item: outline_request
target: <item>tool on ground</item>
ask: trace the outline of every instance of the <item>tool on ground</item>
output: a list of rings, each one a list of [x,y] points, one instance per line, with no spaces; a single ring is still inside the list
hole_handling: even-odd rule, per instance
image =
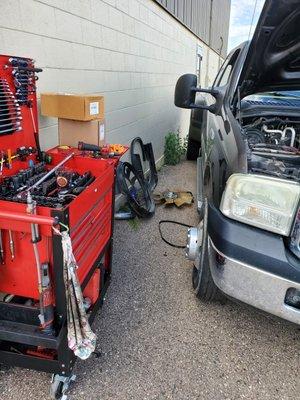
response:
[[[114,214],[114,218],[117,220],[128,220],[133,219],[137,216],[136,215],[132,210],[126,211],[120,211],[120,210]]]
[[[162,225],[169,224],[174,224],[180,226],[186,227],[187,228],[191,228],[191,226],[187,224],[181,222],[170,220],[160,220],[158,225],[159,231],[161,238],[164,242],[170,246],[175,248],[184,249],[186,248],[186,244],[179,245],[171,242],[166,239],[165,238],[162,232],[162,228],[161,230]]]
[[[156,204],[173,205],[175,204],[177,207],[181,207],[184,205],[189,205],[193,204],[194,200],[193,194],[191,192],[187,191],[174,191],[169,190],[159,193],[154,193],[153,196],[154,200]]]

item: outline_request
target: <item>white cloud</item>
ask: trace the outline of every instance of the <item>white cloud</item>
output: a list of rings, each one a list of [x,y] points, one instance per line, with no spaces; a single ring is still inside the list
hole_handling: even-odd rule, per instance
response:
[[[251,22],[255,6],[256,0],[232,0],[231,5],[231,14],[230,21],[229,36],[228,51],[229,51],[236,46],[250,37],[251,38],[254,31],[265,0],[257,0],[256,8],[253,20],[253,24],[251,27]]]

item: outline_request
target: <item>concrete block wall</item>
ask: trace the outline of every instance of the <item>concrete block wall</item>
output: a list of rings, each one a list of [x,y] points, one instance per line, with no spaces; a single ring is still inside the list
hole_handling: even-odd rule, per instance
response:
[[[31,57],[36,60],[36,65],[43,68],[38,84],[38,94],[47,91],[55,91],[79,93],[97,93],[105,95],[106,107],[107,139],[110,143],[130,143],[131,139],[138,135],[147,141],[152,141],[156,158],[159,159],[163,153],[164,136],[168,131],[180,129],[183,135],[187,134],[189,115],[189,111],[177,109],[173,103],[174,86],[178,77],[187,72],[196,73],[196,49],[197,43],[202,45],[204,56],[201,80],[203,86],[211,84],[216,73],[220,59],[218,55],[198,39],[152,0],[2,0],[0,19],[0,53],[5,54]],[[48,148],[57,144],[57,119],[40,117],[40,134],[42,147]]]

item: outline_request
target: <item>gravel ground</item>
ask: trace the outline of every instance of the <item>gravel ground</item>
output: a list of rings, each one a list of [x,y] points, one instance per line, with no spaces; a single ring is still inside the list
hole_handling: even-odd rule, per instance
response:
[[[154,218],[148,221],[141,221],[135,230],[127,221],[117,221],[115,229],[114,269],[112,283],[108,291],[106,302],[94,324],[94,328],[98,335],[98,350],[102,352],[101,358],[92,358],[84,362],[77,362],[75,370],[77,379],[70,393],[70,400],[88,399],[95,400],[140,400],[144,399],[159,400],[172,399],[176,400],[261,399],[300,399],[299,368],[300,332],[298,328],[283,321],[272,318],[250,308],[230,301],[225,304],[203,304],[196,299],[191,288],[191,263],[184,259],[183,251],[169,247],[160,240],[158,229],[158,220],[167,218],[193,224],[198,220],[195,207],[178,210],[159,206]],[[49,375],[15,368],[0,372],[0,399],[11,400],[48,399]],[[195,164],[188,162],[175,167],[164,167],[160,174],[159,189],[185,189],[195,192]],[[167,232],[172,241],[185,242],[185,230],[172,225]]]

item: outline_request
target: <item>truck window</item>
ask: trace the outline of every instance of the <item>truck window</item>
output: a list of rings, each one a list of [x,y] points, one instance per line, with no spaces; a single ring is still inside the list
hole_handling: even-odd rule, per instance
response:
[[[215,87],[224,86],[228,83],[235,63],[237,59],[241,49],[237,49],[233,54],[229,54],[229,55],[224,62],[216,78],[213,86]]]

